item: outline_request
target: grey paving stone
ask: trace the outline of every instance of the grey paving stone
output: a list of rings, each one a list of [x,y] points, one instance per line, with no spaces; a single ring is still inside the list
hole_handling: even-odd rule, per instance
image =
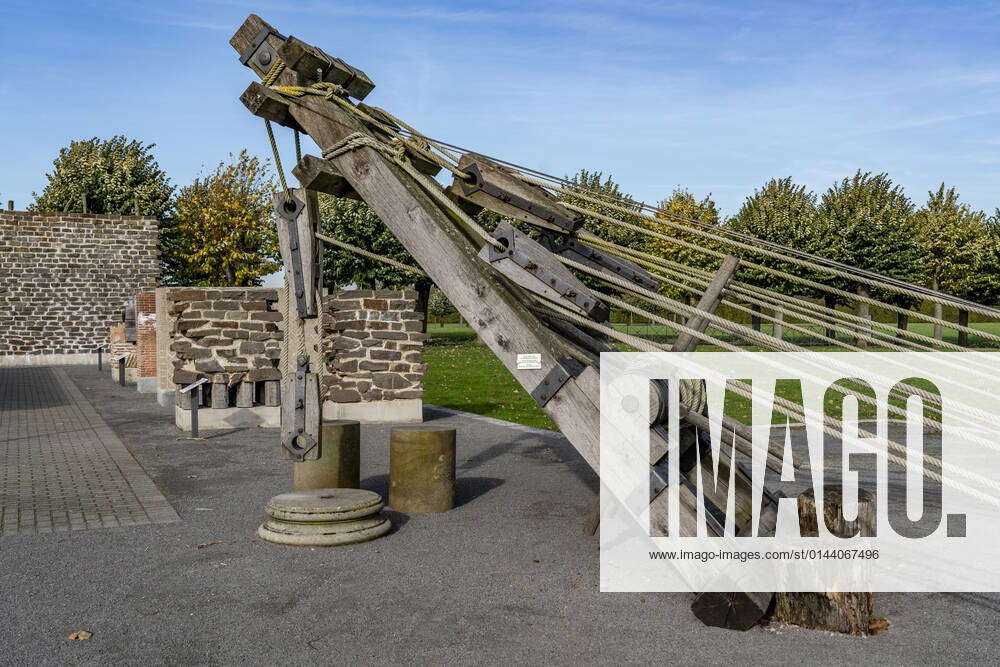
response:
[[[178,521],[179,517],[123,444],[61,368],[29,367],[25,368],[0,368],[0,535],[44,533]]]

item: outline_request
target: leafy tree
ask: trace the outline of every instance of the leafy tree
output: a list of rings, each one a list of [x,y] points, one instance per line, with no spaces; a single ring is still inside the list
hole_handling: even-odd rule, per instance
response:
[[[646,220],[647,226],[658,233],[701,246],[715,249],[716,243],[699,235],[677,229],[672,225],[693,226],[688,220],[696,220],[713,225],[720,225],[720,215],[710,194],[698,201],[687,189],[676,188],[670,197],[660,202],[657,218],[670,221],[670,225],[654,221]],[[721,263],[719,259],[698,250],[662,238],[647,238],[647,252],[659,255],[666,259],[697,268],[713,270]],[[666,284],[662,291],[676,298],[687,299],[691,294]]]
[[[259,286],[263,277],[275,272],[281,266],[272,208],[274,184],[266,163],[243,150],[228,163],[221,162],[210,176],[198,179],[181,190],[175,204],[176,214],[167,227],[169,255],[164,258],[165,273],[171,281],[197,285],[224,286]]]
[[[739,211],[728,223],[734,230],[749,234],[765,240],[799,249],[814,245],[810,238],[815,232],[815,223],[817,214],[816,195],[788,178],[772,179],[746,199]],[[740,271],[740,278],[756,285],[788,294],[796,294],[802,296],[815,296],[814,291],[798,283],[780,278],[758,269],[753,269],[744,265]],[[757,256],[740,255],[753,262],[798,275],[802,275],[802,268],[791,263],[779,261],[763,255]]]
[[[971,210],[969,206],[960,202],[955,188],[946,189],[943,182],[937,191],[929,191],[927,204],[914,215],[914,230],[917,235],[922,251],[928,286],[960,297],[976,299],[981,288],[987,287],[983,283],[985,264],[991,238],[985,213]]]
[[[621,191],[620,187],[611,176],[604,177],[602,172],[581,169],[578,173],[565,179],[575,186],[593,191],[586,193],[589,197],[606,200],[608,205],[598,204],[570,194],[560,194],[559,200],[588,209],[597,213],[642,227],[644,218],[619,210],[623,208],[639,213],[640,207],[635,204],[629,204],[626,200],[631,200],[631,196]],[[607,221],[591,217],[585,217],[584,228],[601,238],[619,245],[638,250],[644,250],[647,236]]]
[[[53,161],[54,171],[46,174],[48,182],[41,194],[33,193],[34,200],[29,209],[45,212],[82,212],[85,206],[88,213],[127,215],[137,213],[161,219],[169,209],[174,189],[151,153],[154,144],[146,145],[123,136],[115,136],[107,140],[96,138],[71,142],[69,146],[60,149],[58,157]]]
[[[418,267],[416,262],[370,207],[366,203],[352,199],[320,195],[319,200],[320,225],[322,232],[347,243],[411,266]],[[324,256],[324,282],[329,286],[345,286],[353,284],[360,288],[370,289],[375,288],[399,289],[419,283],[425,289],[429,289],[430,281],[414,274],[327,244]]]
[[[419,268],[417,263],[393,234],[366,203],[352,199],[319,195],[320,228],[323,232],[340,240],[368,251]],[[429,279],[396,268],[385,263],[363,257],[352,252],[329,245],[324,248],[324,283],[331,287],[353,284],[360,288],[377,288],[400,289],[412,286],[418,293],[418,309],[425,313],[423,328],[427,325],[427,309],[432,283]]]
[[[441,325],[441,320],[452,313],[456,312],[456,310],[447,297],[440,289],[435,288],[431,292],[428,301],[428,313],[436,318]]]
[[[854,266],[918,284],[923,278],[922,249],[910,223],[915,208],[900,186],[896,185],[883,173],[874,175],[859,171],[849,178],[845,178],[831,186],[822,197],[818,209],[816,233],[811,235],[809,251]],[[917,299],[892,292],[875,290],[875,297],[905,307],[915,305]],[[855,281],[824,275],[823,282],[851,291],[857,288]]]

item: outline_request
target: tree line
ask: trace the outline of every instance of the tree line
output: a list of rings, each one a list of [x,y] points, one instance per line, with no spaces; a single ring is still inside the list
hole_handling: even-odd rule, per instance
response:
[[[698,268],[713,270],[719,259],[682,243],[687,242],[725,252],[726,248],[686,230],[690,218],[722,230],[730,229],[992,306],[1000,300],[1000,208],[989,214],[962,202],[955,188],[942,184],[919,205],[885,174],[859,171],[834,183],[820,196],[789,178],[772,179],[748,196],[734,216],[723,218],[710,195],[699,198],[680,186],[656,205],[656,221],[638,215],[638,206],[621,202],[632,200],[610,176],[584,169],[567,178],[568,182],[605,195],[617,204],[600,205],[569,194],[561,198],[617,220],[663,233],[673,239],[655,238],[592,216],[586,219],[586,228],[606,240]],[[162,272],[165,284],[253,286],[281,267],[270,204],[276,187],[269,162],[240,151],[179,190],[173,186],[152,155],[153,145],[120,137],[74,141],[57,155],[43,193],[34,195],[33,210],[147,215],[160,219]],[[370,208],[362,202],[325,196],[319,198],[322,231],[378,254],[415,266],[414,260]],[[329,246],[325,252],[325,281],[329,287],[346,286],[396,288],[414,285],[413,274]],[[744,280],[791,295],[825,299],[831,308],[845,299],[747,267],[740,272]],[[853,281],[814,270],[805,277],[849,292],[858,289]],[[874,290],[871,296],[905,307],[917,304],[913,297]],[[764,256],[744,257],[757,263],[799,274],[802,270]],[[490,229],[499,217],[484,211],[480,221]],[[424,280],[415,286],[426,296],[430,283]],[[667,286],[671,296],[686,296]]]

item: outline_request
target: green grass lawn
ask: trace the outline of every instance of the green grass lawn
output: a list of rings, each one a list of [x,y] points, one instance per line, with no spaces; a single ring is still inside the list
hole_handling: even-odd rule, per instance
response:
[[[461,336],[445,336],[448,344],[432,344],[425,348],[423,357],[427,370],[424,380],[425,393],[423,400],[428,403],[540,428],[557,430],[555,424],[549,419],[487,347],[473,342],[461,342]],[[475,335],[471,329],[466,328],[474,341]],[[437,333],[429,329],[433,336]]]
[[[541,410],[485,345],[475,343],[476,334],[470,327],[458,324],[432,325],[427,328],[431,337],[424,351],[424,361],[428,367],[424,382],[425,389],[424,402],[540,428],[557,430],[556,426]],[[738,420],[748,422],[750,417],[750,400],[738,396],[728,395],[725,412]],[[840,418],[840,395],[830,394],[825,401],[828,414]],[[778,386],[778,395],[790,399],[794,398],[794,386],[786,384]],[[1000,323],[975,324],[975,326],[1000,333]],[[871,407],[862,403],[859,410],[861,418],[872,418]],[[840,349],[832,346],[811,346],[809,350],[822,351]],[[717,346],[703,345],[698,348],[703,351],[720,350]],[[672,338],[674,334],[659,327],[664,338]],[[631,327],[633,334],[646,333],[639,327]],[[910,327],[923,333],[922,324],[915,324]]]

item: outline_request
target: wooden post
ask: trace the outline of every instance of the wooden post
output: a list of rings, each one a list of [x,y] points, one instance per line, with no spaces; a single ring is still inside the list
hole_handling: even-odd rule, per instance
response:
[[[319,459],[293,463],[293,491],[300,491],[325,488],[360,488],[360,422],[352,420],[332,420],[323,422],[321,429],[322,452]]]
[[[961,326],[968,327],[969,323],[969,310],[960,309],[958,312],[958,324]],[[959,330],[958,333],[958,344],[963,347],[969,347],[969,335],[967,331]]]
[[[898,314],[897,321],[897,325],[898,331],[896,335],[897,338],[903,338],[905,333],[908,329],[909,321],[910,317],[909,313],[902,312]]]
[[[783,319],[784,311],[776,308],[773,312],[773,316],[776,320],[773,325],[773,336],[783,341]]]
[[[406,512],[443,512],[452,508],[454,503],[455,460],[456,446],[456,430],[429,426],[393,427],[390,439],[389,507]]]
[[[210,395],[211,399],[211,407],[214,409],[224,409],[229,407],[229,388],[227,383],[223,381],[224,382],[213,382]]]
[[[174,393],[176,406],[187,411],[191,409],[191,392],[182,392],[181,389],[183,389],[185,385],[181,384],[176,384]]]
[[[943,319],[943,305],[939,302],[933,302],[933,316],[937,319]],[[942,325],[938,323],[934,323],[933,328],[933,337],[937,340],[943,340],[943,334]],[[940,284],[939,280],[936,276],[932,281],[932,289],[936,291],[940,289]]]
[[[252,408],[254,404],[255,384],[251,381],[243,380],[245,381],[240,382],[237,388],[236,401],[236,407],[241,408]]]
[[[867,320],[870,319],[870,308],[868,303],[860,300],[856,302],[856,315]],[[870,291],[866,285],[859,285],[856,290],[858,295],[862,297],[870,297]],[[856,336],[853,340],[854,345],[862,348],[867,347],[867,341]],[[870,334],[870,329],[862,331]]]
[[[732,255],[727,255],[703,294],[696,307],[699,310],[710,314],[714,313],[721,301],[723,292],[739,266],[739,259]],[[681,332],[671,347],[671,351],[694,351],[701,340],[689,333]],[[686,327],[702,332],[706,331],[709,325],[709,319],[693,314],[686,323]]]
[[[878,627],[874,613],[874,595],[869,592],[834,592],[829,593],[799,592],[795,593],[777,593],[773,619],[809,628],[862,636],[866,636]],[[830,532],[841,537],[851,537],[857,535],[873,535],[876,522],[876,505],[874,493],[859,488],[858,513],[856,520],[844,522],[841,518],[843,503],[840,486],[826,486],[823,491],[823,519]],[[800,531],[802,536],[818,536],[818,517],[815,497],[811,489],[798,497]]]
[[[264,381],[264,405],[270,407],[278,406],[281,404],[280,397],[280,381],[274,380]]]
[[[824,304],[827,309],[836,309],[837,302],[836,301],[836,296],[831,294],[824,294]],[[828,326],[825,331],[825,335],[829,338],[836,338],[836,331]]]
[[[761,311],[761,306],[758,304],[752,304],[751,307],[752,312],[751,319],[751,328],[755,331],[761,331],[761,318],[759,314]]]

